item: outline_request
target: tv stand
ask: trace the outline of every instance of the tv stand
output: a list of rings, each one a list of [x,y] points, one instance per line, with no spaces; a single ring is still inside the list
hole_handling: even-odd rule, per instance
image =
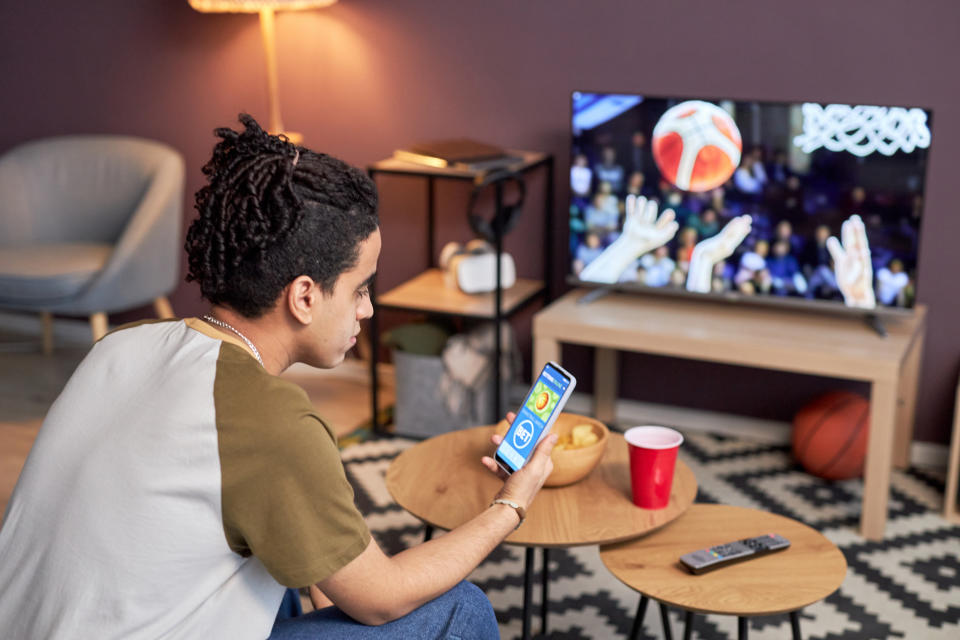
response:
[[[869,439],[866,457],[860,529],[864,538],[882,540],[886,521],[892,466],[908,466],[920,364],[925,332],[926,307],[918,305],[910,316],[885,318],[888,337],[881,340],[871,332],[864,331],[861,318],[732,305],[726,303],[657,296],[643,296],[613,292],[587,305],[577,304],[589,291],[574,289],[535,315],[533,322],[534,371],[551,359],[561,364],[561,342],[595,347],[594,415],[603,422],[614,422],[618,385],[618,351],[623,350],[869,382],[871,386]],[[706,379],[695,384],[710,384]]]
[[[888,334],[887,330],[882,320],[879,315],[871,313],[866,315],[864,319],[868,326],[869,326],[881,337],[886,338]]]

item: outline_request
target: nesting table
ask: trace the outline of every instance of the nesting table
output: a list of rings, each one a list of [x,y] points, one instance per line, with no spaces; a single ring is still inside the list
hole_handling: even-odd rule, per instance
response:
[[[671,634],[666,612],[667,605],[686,610],[685,638],[689,638],[692,631],[694,613],[738,615],[739,640],[747,640],[748,617],[789,613],[794,640],[800,640],[799,610],[828,596],[839,588],[845,577],[847,565],[842,552],[819,532],[795,520],[767,512],[725,505],[695,504],[667,527],[637,540],[601,547],[600,556],[607,568],[622,582],[642,594],[630,638],[637,637],[649,599],[660,602],[665,635],[669,639]],[[712,546],[769,533],[777,533],[788,539],[791,545],[788,549],[697,575],[690,574],[677,560],[683,554]]]
[[[688,466],[678,459],[669,506],[660,510],[646,510],[633,506],[631,495],[627,444],[621,434],[611,433],[605,454],[598,466],[583,481],[564,487],[542,489],[528,510],[526,522],[506,539],[504,543],[526,547],[523,619],[523,638],[529,637],[534,548],[542,548],[544,552],[542,630],[546,630],[548,548],[597,545],[631,540],[664,526],[680,516],[694,501],[697,491],[696,479]],[[386,472],[386,486],[399,505],[431,527],[450,530],[466,522],[486,508],[503,483],[480,464],[480,457],[492,454],[491,436],[496,426],[483,426],[444,434],[421,442],[400,454]]]

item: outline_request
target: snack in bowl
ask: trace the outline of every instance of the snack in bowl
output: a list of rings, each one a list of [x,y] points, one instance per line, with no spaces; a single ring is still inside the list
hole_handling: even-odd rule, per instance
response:
[[[601,460],[605,451],[609,431],[603,423],[591,417],[565,412],[559,415],[551,430],[560,437],[551,455],[554,466],[553,471],[544,483],[545,487],[557,487],[572,484],[581,480],[589,475]],[[505,434],[509,426],[506,420],[501,420],[495,431],[501,435]]]

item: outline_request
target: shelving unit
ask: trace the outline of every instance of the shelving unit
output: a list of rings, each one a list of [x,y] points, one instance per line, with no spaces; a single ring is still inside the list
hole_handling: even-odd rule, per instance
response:
[[[549,234],[553,221],[553,158],[549,154],[526,151],[508,151],[522,160],[508,169],[523,174],[543,168],[546,172],[546,186],[544,220],[544,281],[519,278],[510,289],[504,290],[498,285],[494,292],[486,294],[466,294],[445,286],[442,272],[437,266],[437,249],[435,245],[435,186],[437,180],[455,180],[475,182],[485,174],[480,171],[424,166],[392,159],[383,160],[368,167],[368,173],[374,181],[380,173],[424,179],[426,188],[427,215],[425,271],[381,295],[374,290],[370,296],[375,310],[370,323],[371,355],[370,359],[371,403],[374,431],[380,431],[377,366],[380,342],[377,311],[381,309],[424,313],[448,317],[493,321],[496,326],[496,361],[494,365],[494,392],[495,416],[502,413],[503,405],[501,397],[500,324],[538,298],[550,299],[548,270],[552,262],[552,250]],[[502,235],[495,241],[497,252],[502,251]]]

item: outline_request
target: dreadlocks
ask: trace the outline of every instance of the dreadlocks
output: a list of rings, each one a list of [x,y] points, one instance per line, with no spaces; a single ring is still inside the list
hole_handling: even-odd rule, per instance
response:
[[[248,114],[240,114],[243,132],[221,127],[214,132],[222,140],[215,146],[211,160],[202,169],[209,182],[196,193],[196,207],[200,215],[187,232],[186,244],[189,266],[187,281],[197,281],[203,297],[215,305],[225,305],[247,317],[257,317],[274,306],[284,287],[299,275],[307,275],[319,283],[324,293],[331,293],[339,275],[356,265],[360,243],[378,228],[376,187],[364,173],[334,158],[292,144],[283,136],[268,135]]]

